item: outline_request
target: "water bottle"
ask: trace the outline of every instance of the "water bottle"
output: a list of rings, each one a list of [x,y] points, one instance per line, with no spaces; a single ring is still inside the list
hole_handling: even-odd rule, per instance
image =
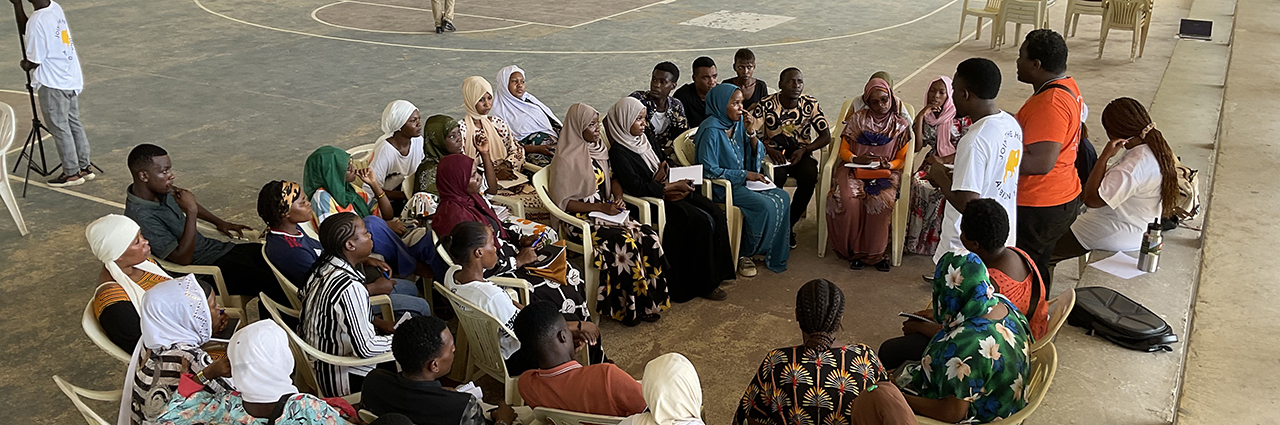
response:
[[[1139,254],[1137,268],[1145,272],[1152,273],[1156,271],[1158,267],[1159,258],[1162,248],[1161,224],[1157,221],[1149,224],[1147,231],[1143,236]]]

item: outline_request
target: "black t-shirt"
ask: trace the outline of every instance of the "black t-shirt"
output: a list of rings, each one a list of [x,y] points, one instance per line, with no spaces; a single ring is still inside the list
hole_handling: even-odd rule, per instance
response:
[[[767,84],[758,78],[757,77],[753,92],[749,96],[745,96],[743,102],[744,110],[750,110],[768,94]],[[741,89],[741,85],[739,85],[734,81],[738,78],[736,77],[723,81],[735,85]]]
[[[395,413],[403,414],[417,425],[482,425],[487,423],[483,412],[473,395],[446,389],[437,381],[412,381],[395,372],[376,368],[364,378],[361,398],[365,408],[376,415]]]
[[[684,107],[688,121],[690,128],[700,126],[704,120],[708,117],[705,100],[698,96],[696,87],[694,83],[687,83],[676,90],[672,96],[681,102]]]

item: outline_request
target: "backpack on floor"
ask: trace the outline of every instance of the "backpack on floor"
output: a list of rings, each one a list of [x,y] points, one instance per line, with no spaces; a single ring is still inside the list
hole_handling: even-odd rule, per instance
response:
[[[1123,347],[1144,352],[1165,351],[1173,351],[1169,345],[1177,342],[1177,338],[1172,329],[1164,320],[1140,304],[1109,288],[1101,287],[1076,288],[1076,303],[1067,319],[1067,324],[1087,329],[1089,334],[1096,335]]]

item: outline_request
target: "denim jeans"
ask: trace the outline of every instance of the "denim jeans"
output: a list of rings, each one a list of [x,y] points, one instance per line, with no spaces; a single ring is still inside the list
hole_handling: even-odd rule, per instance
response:
[[[42,115],[61,158],[63,173],[72,175],[90,166],[90,147],[79,116],[78,95],[75,91],[58,89],[42,86],[38,90],[38,96]]]

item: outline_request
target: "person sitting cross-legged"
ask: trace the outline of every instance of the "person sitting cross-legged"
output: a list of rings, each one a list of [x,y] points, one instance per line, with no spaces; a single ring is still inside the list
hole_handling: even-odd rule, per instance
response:
[[[532,349],[540,368],[524,372],[518,382],[519,392],[526,404],[532,407],[545,407],[583,413],[613,416],[628,416],[643,412],[647,408],[640,383],[614,364],[606,363],[584,366],[575,360],[575,336],[554,304],[539,302],[525,307],[516,318],[514,331],[525,349]]]
[[[261,246],[257,244],[239,244],[215,240],[201,235],[197,228],[197,219],[214,224],[219,232],[227,236],[243,236],[243,230],[252,230],[247,226],[228,222],[218,217],[198,203],[194,194],[188,190],[174,186],[175,175],[167,150],[155,145],[142,143],[131,150],[127,161],[132,177],[132,184],[128,186],[124,215],[137,223],[144,238],[149,241],[151,255],[181,265],[215,265],[222,271],[229,293],[253,298],[263,291],[274,299],[283,299],[284,295],[273,274],[260,253]]]
[[[439,380],[450,372],[454,359],[455,341],[445,322],[430,316],[410,319],[399,326],[392,342],[392,350],[402,368],[401,373],[380,369],[374,370],[367,375],[363,384],[362,401],[367,409],[379,417],[391,413],[403,414],[419,425],[505,425],[514,423],[517,413],[502,400],[497,410],[487,413],[479,400],[471,394],[444,387]]]

